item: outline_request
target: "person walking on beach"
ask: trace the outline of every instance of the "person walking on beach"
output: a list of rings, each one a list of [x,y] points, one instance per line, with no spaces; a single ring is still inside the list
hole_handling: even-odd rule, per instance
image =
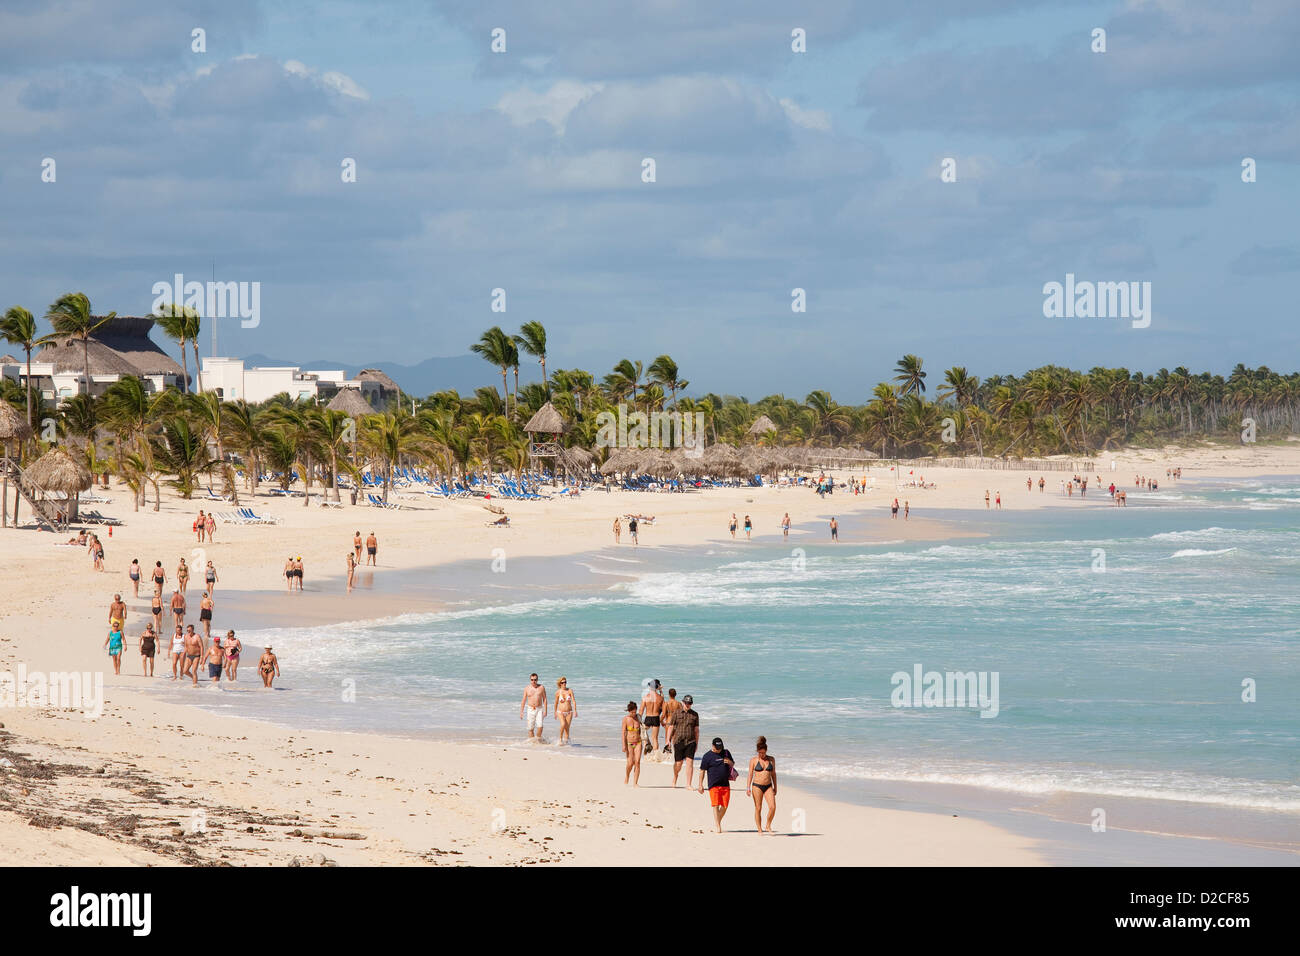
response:
[[[643,724],[647,729],[648,736],[652,735],[649,752],[654,753],[658,751],[659,729],[661,725],[660,717],[664,702],[664,698],[660,690],[661,684],[659,680],[655,678],[646,688],[643,694],[639,715],[643,717]]]
[[[165,572],[162,567],[161,561],[157,561],[154,569],[152,573],[152,578],[156,595],[161,596],[166,579]]]
[[[730,786],[731,774],[734,768],[734,760],[729,751],[725,749],[723,739],[715,736],[712,741],[712,748],[702,756],[700,765],[701,779],[698,792],[702,794],[707,783],[716,831],[722,833],[722,821],[729,805]]]
[[[354,585],[354,581],[356,562],[353,552],[348,552],[346,556],[347,590],[349,594],[352,590]]]
[[[367,565],[377,566],[377,548],[378,546],[377,537],[373,531],[367,537],[366,541],[367,555]]]
[[[637,705],[629,700],[626,709],[626,713],[621,722],[620,731],[623,752],[626,756],[625,775],[625,785],[631,780],[633,787],[639,786],[639,773],[642,750],[642,728],[637,716]]]
[[[788,512],[784,514],[781,524],[783,535],[783,539],[788,539],[791,521]]]
[[[617,515],[613,521],[613,531],[614,539],[616,544],[620,543],[621,531],[621,522]]]
[[[242,643],[236,636],[234,630],[228,630],[224,645],[227,679],[232,682],[236,680],[240,654],[242,650]]]
[[[182,662],[181,679],[188,674],[192,679],[193,686],[198,686],[197,676],[199,665],[203,652],[202,641],[190,625],[183,638],[184,658]]]
[[[363,543],[359,530],[354,532],[353,544],[353,548],[355,556],[355,563],[359,565],[362,561],[362,549]]]
[[[671,753],[672,747],[673,732],[672,728],[675,716],[682,708],[682,704],[676,698],[676,688],[668,688],[668,698],[665,702],[661,716],[662,725],[664,730],[664,752]]]
[[[525,688],[521,702],[520,719],[528,718],[526,725],[529,739],[542,740],[542,729],[543,721],[548,712],[548,705],[546,692],[544,686],[540,684],[536,673],[531,673],[530,682]]]
[[[207,533],[208,543],[213,543],[216,523],[214,513],[209,513],[207,517]]]
[[[907,521],[910,513],[910,502],[906,500],[904,502],[904,520]]]
[[[120,594],[114,594],[113,600],[110,604],[108,615],[108,619],[110,623],[115,620],[125,621],[127,616],[127,608],[122,599]]]
[[[212,561],[208,559],[204,572],[205,583],[209,593],[215,592],[215,585],[219,579],[214,565]]]
[[[273,679],[281,675],[277,657],[272,651],[272,646],[266,646],[259,660],[259,671],[264,682],[264,689],[271,689]]]
[[[288,591],[293,591],[294,575],[294,565],[293,556],[287,558],[283,567],[283,571],[286,581],[286,586]]]
[[[892,503],[891,508],[891,519],[896,519],[898,515],[899,507],[899,503],[897,498],[895,498]]]
[[[110,622],[110,629],[103,646],[107,648],[113,664],[115,675],[120,674],[121,658],[124,647],[124,636],[122,632],[122,621],[116,619]]]
[[[731,516],[729,524],[729,530],[731,538],[735,540],[737,527],[737,519],[734,512]]]
[[[672,746],[674,762],[673,787],[676,788],[679,774],[684,762],[687,766],[688,775],[687,790],[691,788],[693,783],[694,761],[699,735],[699,714],[692,709],[693,698],[690,694],[683,698],[683,708],[674,714]]]
[[[986,504],[986,509],[988,509],[990,505],[990,494],[987,488],[984,496]]]
[[[201,509],[198,516],[192,524],[192,529],[196,534],[197,542],[201,544],[204,540],[204,536],[206,531],[206,519],[203,510]]]
[[[141,570],[138,559],[134,559],[129,570],[129,577],[132,582],[133,590],[133,597],[139,598],[139,584],[141,577]]]
[[[832,517],[830,524],[831,541],[838,541],[838,524],[836,518]]]
[[[155,631],[160,634],[162,626],[162,622],[163,608],[160,596],[156,593],[152,598],[151,610]]]
[[[630,536],[635,547],[639,545],[638,532],[638,520],[635,516],[629,519],[628,524]]]
[[[567,686],[567,677],[558,678],[555,700],[556,708],[556,716],[560,726],[558,744],[563,745],[571,743],[570,736],[570,727],[573,720],[576,716],[576,699],[573,693]]]
[[[183,660],[184,656],[184,633],[181,625],[177,624],[171,642],[172,679],[176,680],[184,676]]]
[[[298,555],[294,562],[294,575],[297,589],[300,593],[303,589],[304,567],[302,555]]]
[[[1000,491],[996,492],[996,506],[997,510],[1001,510],[1002,506]]]
[[[181,595],[185,594],[190,573],[189,568],[184,558],[182,557],[178,566],[177,573],[177,581]]]
[[[752,534],[752,522],[750,516],[747,514],[744,519],[744,529],[747,540],[751,540]]]
[[[140,649],[142,664],[142,675],[148,677],[153,677],[156,651],[156,634],[152,624],[146,624],[145,629],[140,638]]]
[[[1044,492],[1045,481],[1044,477],[1040,476],[1038,483],[1040,494]]]
[[[175,624],[183,624],[186,610],[186,602],[180,590],[174,590],[171,602],[171,609]]]
[[[776,810],[776,800],[777,784],[774,758],[768,756],[766,736],[760,736],[756,743],[756,754],[749,763],[749,773],[747,781],[747,792],[753,797],[756,828],[760,833],[772,833],[772,823]],[[767,823],[765,831],[762,821],[762,809],[765,802],[767,806]]]
[[[215,684],[219,683],[224,667],[224,651],[221,640],[212,642],[207,651],[208,675],[211,681]]]
[[[211,640],[210,627],[214,603],[208,592],[204,591],[200,606],[200,621],[204,629],[204,640]]]

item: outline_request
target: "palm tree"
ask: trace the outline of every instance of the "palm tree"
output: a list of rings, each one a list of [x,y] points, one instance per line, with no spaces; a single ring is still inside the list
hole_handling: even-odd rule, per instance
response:
[[[44,345],[53,339],[52,335],[38,336],[36,321],[32,313],[20,306],[14,306],[7,310],[0,322],[0,337],[24,350],[26,357],[26,400],[27,422],[30,429],[33,424],[33,412],[31,358],[33,350]]]
[[[227,428],[228,439],[230,446],[243,460],[246,478],[249,483],[250,492],[255,495],[258,485],[261,460],[260,456],[265,447],[266,436],[261,424],[259,415],[243,398],[226,404],[223,414]]]
[[[50,306],[45,318],[51,322],[55,333],[81,339],[83,346],[83,370],[86,387],[86,395],[90,395],[91,387],[88,352],[88,339],[93,333],[116,317],[115,311],[102,318],[93,317],[89,298],[83,293],[77,292],[64,294]]]
[[[643,364],[639,361],[634,362],[625,358],[616,364],[610,374],[605,376],[604,384],[614,402],[620,401],[629,395],[634,405],[643,371]]]
[[[195,342],[196,373],[199,383],[199,391],[202,391],[201,376],[199,372],[196,340],[200,329],[200,318],[198,312],[192,308],[173,304],[163,307],[160,314],[152,317],[158,325],[168,337],[179,343],[184,375],[182,392],[189,393],[188,384],[189,380],[186,347],[187,340]]]
[[[546,369],[547,347],[547,337],[545,328],[540,322],[530,321],[521,326],[520,333],[514,337],[515,343],[526,353],[538,359],[541,367],[542,382],[546,388],[549,399],[549,388]]]
[[[666,354],[658,357],[652,362],[648,370],[651,382],[669,389],[671,400],[675,401],[676,392],[687,387],[689,382],[680,378],[679,369],[674,360]]]
[[[223,481],[223,494],[229,495],[234,505],[239,505],[234,469],[225,457],[224,440],[228,430],[225,410],[229,407],[216,392],[209,393],[201,392],[189,397],[189,406],[196,417],[205,440],[215,446],[217,453],[217,466],[220,470]]]
[[[924,394],[926,388],[924,380],[927,374],[922,370],[923,360],[912,354],[906,354],[899,361],[895,367],[896,374],[894,381],[902,386],[901,398],[918,392]]]
[[[478,342],[471,345],[470,350],[500,370],[503,385],[502,392],[508,401],[509,394],[507,374],[512,364],[518,366],[518,351],[511,337],[498,326],[494,326],[482,334]]]
[[[338,478],[340,457],[342,456],[344,467],[359,484],[359,475],[346,459],[346,453],[349,440],[348,415],[341,411],[324,408],[313,410],[310,417],[312,429],[315,433],[316,445],[329,460],[329,477],[335,502],[339,501]]]
[[[363,427],[363,445],[367,452],[380,460],[383,465],[383,500],[386,505],[395,465],[405,456],[418,455],[427,447],[421,435],[418,420],[410,416],[396,416],[392,414],[369,416]]]
[[[210,469],[216,462],[208,456],[205,440],[184,415],[173,415],[162,423],[161,433],[151,442],[154,458],[166,473],[174,474],[176,478],[171,483],[185,499],[190,499],[198,481],[199,476]]]

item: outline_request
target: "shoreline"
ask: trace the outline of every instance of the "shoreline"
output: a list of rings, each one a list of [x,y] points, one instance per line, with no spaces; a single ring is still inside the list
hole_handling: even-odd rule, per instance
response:
[[[265,750],[275,751],[279,740],[287,737],[288,741],[311,741],[312,766],[323,766],[321,780],[336,786],[335,790],[324,789],[319,797],[313,792],[313,798],[326,801],[328,808],[343,811],[337,815],[346,819],[350,802],[343,798],[336,785],[341,782],[325,773],[347,778],[351,772],[343,770],[341,763],[325,766],[325,754],[330,748],[327,741],[339,738],[347,741],[365,740],[357,744],[357,750],[372,752],[365,759],[377,759],[380,754],[394,762],[386,765],[390,776],[407,768],[393,752],[422,755],[438,754],[453,765],[463,765],[472,771],[467,775],[475,778],[486,770],[475,766],[486,762],[500,775],[499,781],[514,780],[517,788],[521,781],[511,775],[535,755],[521,746],[512,757],[511,748],[502,748],[507,755],[504,759],[496,756],[497,743],[475,743],[432,742],[406,739],[390,735],[340,734],[332,731],[306,731],[264,722],[252,717],[208,714],[202,707],[156,699],[156,696],[144,690],[134,690],[112,679],[111,673],[105,679],[109,711],[98,722],[83,721],[80,717],[70,718],[68,715],[49,710],[26,713],[0,710],[0,720],[6,724],[4,739],[13,750],[32,749],[58,755],[60,761],[77,757],[81,750],[115,766],[121,763],[138,765],[142,771],[164,777],[163,784],[171,788],[188,786],[182,781],[186,775],[197,783],[204,771],[196,771],[185,763],[184,748],[180,752],[163,744],[173,742],[171,734],[196,733],[201,751],[208,752],[219,765],[222,761],[233,761],[235,765],[253,760],[253,766],[259,766],[252,754],[230,748],[230,738],[239,735],[255,743],[243,745],[254,750],[260,759]],[[835,832],[837,842],[844,834],[862,829],[876,829],[878,838],[880,831],[891,832],[896,822],[914,824],[920,829],[908,830],[908,840],[941,844],[947,841],[947,848],[938,857],[924,858],[912,843],[907,863],[921,864],[925,858],[930,862],[971,861],[966,851],[979,846],[979,861],[1016,864],[1086,860],[1088,853],[1081,844],[1073,845],[1063,851],[1053,848],[1063,838],[1042,832],[1039,826],[1022,827],[1020,832],[1004,817],[1018,813],[1014,806],[988,810],[989,819],[998,819],[996,824],[987,824],[982,811],[962,812],[960,817],[971,829],[963,829],[962,839],[954,844],[946,837],[930,840],[924,834],[934,834],[945,826],[941,821],[952,818],[943,816],[941,808],[921,812],[900,806],[912,802],[951,809],[950,801],[943,798],[943,793],[934,790],[929,797],[922,790],[917,796],[882,796],[879,801],[888,808],[872,807],[825,797],[833,788],[816,783],[809,786],[805,777],[796,787],[782,786],[782,813],[792,798],[825,813],[838,822]],[[103,607],[104,581],[125,582],[125,564],[130,558],[117,545],[119,542],[108,542],[110,571],[116,573],[100,575],[78,570],[66,575],[57,573],[66,555],[57,553],[63,549],[39,549],[26,555],[37,580],[45,580],[44,588],[30,586],[14,597],[0,619],[0,654],[7,660],[24,660],[29,666],[50,666],[57,660],[63,667],[76,662],[64,660],[68,645],[62,639],[54,642],[34,640],[30,628],[22,628],[22,621],[45,620],[53,627],[52,633],[85,634],[86,620],[99,617]],[[880,527],[881,531],[896,529],[903,523],[891,524],[888,514],[877,511],[893,493],[877,491],[865,500],[849,497],[812,500],[806,496],[811,494],[797,490],[774,491],[770,489],[722,489],[721,492],[709,492],[709,499],[693,495],[671,496],[676,498],[693,499],[681,503],[689,508],[659,508],[670,519],[642,537],[652,551],[656,544],[668,547],[682,546],[707,549],[717,544],[728,545],[724,530],[701,541],[697,521],[689,538],[673,525],[677,515],[713,514],[710,520],[718,523],[722,514],[751,504],[757,519],[774,510],[779,514],[780,507],[812,504],[818,515],[823,511],[849,516],[843,519],[853,528],[853,538],[862,527]],[[296,514],[307,512],[320,525],[322,517],[335,527],[334,534],[342,536],[342,527],[347,525],[349,532],[354,521],[362,526],[363,533],[369,523],[381,527],[381,558],[397,552],[419,558],[424,556],[418,542],[427,540],[427,528],[410,528],[405,536],[394,521],[400,514],[347,511],[331,518],[328,512],[322,515],[298,505],[295,509],[291,502],[279,502],[277,507],[267,507],[269,500],[256,499],[256,510],[282,514],[286,524]],[[574,534],[546,533],[544,539],[520,540],[521,536],[504,537],[508,532],[494,532],[496,538],[479,533],[484,545],[508,542],[513,562],[517,550],[521,557],[531,555],[553,561],[557,556],[576,562],[591,555],[598,555],[609,546],[593,551],[590,540]],[[170,521],[177,515],[185,515],[202,506],[201,502],[182,502],[171,496],[164,500],[164,509],[160,516],[145,512],[123,514],[131,524],[154,525],[154,543],[143,548],[148,554],[141,554],[142,562],[153,553],[187,553],[186,541],[191,540],[188,529],[159,528],[160,521]],[[70,832],[67,826],[57,831],[44,830],[24,824],[12,827],[14,817],[22,815],[13,809],[14,805],[22,806],[20,801],[0,802],[0,829],[5,830],[11,839],[4,841],[13,848],[6,863],[25,860],[23,854],[41,851],[33,846],[33,838],[56,831],[70,846],[83,838],[84,830]],[[234,567],[226,568],[223,560],[222,582],[216,593],[219,603],[228,590],[247,591],[251,600],[273,601],[274,589],[267,586],[254,567],[243,564],[236,557]],[[494,844],[479,845],[478,832],[481,829],[482,820],[463,832],[465,844],[479,847],[461,853],[469,858],[460,861],[450,853],[424,861],[406,849],[391,858],[410,862],[500,862],[500,854],[486,853]],[[616,776],[609,768],[588,771],[579,767],[567,768],[559,776],[579,782],[579,787],[588,783],[605,801],[623,799],[618,796],[627,792],[610,786],[606,777]],[[659,824],[691,838],[705,824],[706,814],[694,805],[693,811],[679,815],[674,808],[659,808],[643,804],[634,813],[664,812],[672,822]],[[286,862],[284,853],[278,855],[260,844],[260,840],[238,838],[222,851],[231,854],[234,862],[255,863],[264,858],[268,862]],[[475,503],[446,503],[438,507],[414,510],[407,513],[408,524],[417,525],[425,521],[421,513],[433,512],[432,520],[437,520],[438,512],[460,512],[460,526],[472,533],[480,513]],[[577,862],[634,863],[617,850],[602,852],[587,840],[577,840],[573,845],[580,848],[567,851],[575,854],[574,858],[561,855],[551,862],[576,861]],[[236,540],[255,542],[258,533],[273,528],[224,528],[210,547],[212,554],[237,553]],[[665,501],[666,496],[645,493],[616,493],[609,503],[628,506],[617,510],[645,511],[660,504],[677,506],[678,502]],[[467,540],[460,547],[442,552],[440,561],[408,568],[413,574],[460,565],[473,560],[474,549]],[[127,862],[134,848],[119,840],[92,834],[84,836],[96,846],[104,861]],[[264,812],[266,807],[293,806],[293,782],[263,790],[261,781],[255,781],[259,791],[257,799]],[[578,826],[557,817],[532,820],[532,825],[541,827],[553,839],[542,842],[556,843],[561,837],[576,837],[575,831],[589,824]],[[329,844],[338,853],[340,862],[375,862],[374,845],[365,853],[343,852],[367,841],[335,841]],[[951,540],[950,535],[939,534],[931,537],[924,527],[931,520],[922,514],[913,517],[908,528],[909,541],[921,543],[923,540]],[[341,623],[335,613],[337,602],[311,602],[314,606],[303,618],[324,623]],[[265,772],[250,771],[257,775],[280,776],[302,759],[302,754],[268,761]],[[601,508],[601,516],[581,518],[570,508],[568,516],[599,535],[609,516],[602,513],[611,509]],[[154,727],[185,725],[185,731],[160,731],[141,739],[133,725],[152,722]],[[811,863],[826,860],[825,847],[805,857],[802,850],[785,857],[787,863]],[[727,821],[739,827],[750,818],[744,799],[734,804]],[[5,549],[11,547],[11,542],[32,544],[41,540],[30,535],[0,534]],[[517,516],[526,519],[535,513],[529,506],[532,503],[505,503]],[[952,502],[933,504],[973,518],[983,509],[954,507]],[[131,675],[139,665],[139,656],[128,651],[123,670]],[[72,656],[89,662],[95,658],[102,669],[104,660],[95,652],[77,652]],[[567,506],[578,502],[535,503],[549,511],[563,511]],[[324,587],[342,584],[342,578],[309,577],[313,584],[320,582]],[[840,850],[879,851],[879,840],[868,847],[860,843]],[[525,788],[537,786],[546,791],[549,785],[535,778],[522,778]],[[453,806],[435,806],[440,818],[454,819]],[[384,827],[368,832],[377,840],[390,840]],[[1194,836],[1166,837],[1160,839],[1193,840],[1204,847],[1206,841]],[[490,560],[491,548],[483,547],[477,559],[486,563]],[[84,554],[77,549],[66,549],[79,565]],[[118,528],[119,538],[134,537],[132,528]],[[96,732],[86,733],[86,727],[77,728],[78,722],[97,724]],[[566,764],[604,764],[605,760],[566,761]],[[111,739],[119,747],[105,754],[103,744]],[[1279,470],[1273,474],[1300,474],[1300,467]],[[319,565],[319,551],[309,559],[309,569]],[[252,544],[266,554],[284,550]],[[870,542],[850,538],[845,544],[861,546]],[[244,668],[244,679],[257,678],[250,667]],[[915,503],[924,492],[908,489]],[[48,594],[50,581],[57,582],[55,595]],[[652,851],[653,843],[645,847],[646,852],[663,852],[662,846]],[[755,500],[767,492],[776,500]],[[1132,831],[1134,838],[1151,836],[1141,831]],[[895,540],[896,535],[883,535],[882,543]],[[551,798],[560,801],[567,795],[558,791]],[[221,784],[220,790],[236,786],[233,781]],[[811,519],[803,522],[814,528],[820,521]],[[410,593],[402,595],[403,613]],[[983,484],[983,476],[974,472],[971,476]],[[327,596],[322,592],[305,595],[314,598]],[[1065,501],[1054,502],[1054,506],[1070,507]],[[1219,838],[1224,847],[1239,847]],[[588,492],[584,497],[605,495],[599,492]],[[647,762],[642,769],[649,772],[654,765]],[[386,593],[372,596],[379,600],[389,597]],[[141,622],[133,615],[131,629]],[[792,547],[800,543],[792,532]],[[351,807],[351,816],[358,819],[355,806]],[[1183,479],[1186,482],[1201,476],[1189,475]],[[1123,831],[1112,830],[1113,835],[1123,837]],[[1002,473],[1001,478],[1013,477],[1015,473]],[[378,804],[391,806],[391,801],[380,800]],[[325,814],[325,826],[334,814]],[[162,658],[159,673],[167,668]],[[456,802],[453,797],[441,802],[449,804]],[[489,785],[489,789],[496,789],[505,784]],[[1113,845],[1128,839],[1107,841]],[[572,524],[572,520],[561,519],[562,524]],[[179,760],[176,764],[167,759],[170,756]],[[880,790],[889,790],[888,784],[881,785]],[[397,539],[396,546],[384,543]],[[572,591],[575,589],[571,581],[566,586]],[[470,505],[469,508],[457,508],[458,504]],[[191,589],[191,603],[197,595]],[[160,544],[158,539],[170,541],[169,544]],[[128,605],[136,603],[127,595]],[[386,852],[396,852],[390,844]],[[1054,854],[1064,852],[1064,857],[1054,857]],[[121,744],[130,743],[125,752]],[[249,781],[241,781],[245,786],[253,785]],[[942,784],[926,785],[931,787],[943,787]],[[42,572],[54,572],[42,578]],[[317,839],[317,845],[328,842]],[[946,476],[941,474],[941,487]],[[297,781],[296,786],[303,786],[303,781]],[[353,618],[358,620],[371,620],[371,618]],[[590,513],[590,508],[578,514]],[[621,758],[611,758],[611,764]],[[743,812],[737,817],[737,807]],[[1035,830],[1029,837],[1024,833]],[[277,537],[282,543],[285,535]],[[627,550],[626,538],[622,548]],[[935,845],[929,849],[939,852]],[[84,639],[77,640],[84,647]],[[876,862],[887,862],[877,857]],[[1098,501],[1099,507],[1107,502]],[[807,514],[806,507],[799,510]],[[123,496],[118,492],[119,503]]]

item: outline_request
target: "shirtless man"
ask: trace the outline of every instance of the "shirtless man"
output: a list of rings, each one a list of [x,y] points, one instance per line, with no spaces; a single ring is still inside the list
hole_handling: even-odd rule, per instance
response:
[[[115,594],[109,609],[108,617],[109,621],[117,620],[125,623],[127,615],[127,609],[125,603],[123,602],[120,594]]]
[[[528,738],[542,741],[542,723],[548,712],[548,703],[545,687],[539,683],[538,674],[534,673],[530,675],[530,683],[525,688],[521,702],[520,719],[524,719],[526,711]]]
[[[366,537],[367,563],[369,565],[377,566],[377,537],[373,531]]]
[[[220,639],[212,642],[207,651],[208,675],[215,685],[219,682],[222,674],[224,661],[224,650]]]
[[[657,753],[659,749],[658,740],[661,723],[661,715],[664,705],[664,697],[660,691],[661,683],[656,679],[651,687],[647,689],[643,695],[639,712],[643,725],[651,736],[650,753]]]
[[[202,640],[198,634],[194,632],[192,624],[184,635],[183,646],[184,658],[182,662],[181,677],[188,675],[192,677],[193,686],[198,686],[197,678],[199,662],[203,654]]]
[[[664,728],[665,742],[664,751],[671,752],[671,743],[674,735],[673,726],[675,713],[683,709],[682,703],[676,699],[676,688],[669,688],[668,695],[669,699],[665,702],[662,715],[662,724]]]
[[[354,534],[353,545],[355,561],[359,565],[362,560],[362,538],[358,529]]]
[[[173,597],[171,600],[171,609],[174,619],[174,623],[179,625],[184,623],[184,618],[186,610],[186,602],[184,597],[179,590],[174,590]]]

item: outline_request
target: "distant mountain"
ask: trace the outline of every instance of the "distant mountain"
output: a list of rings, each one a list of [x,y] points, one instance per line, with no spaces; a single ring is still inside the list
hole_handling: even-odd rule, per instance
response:
[[[257,354],[243,356],[246,367],[262,366],[299,366],[303,371],[343,369],[351,378],[365,368],[378,368],[391,377],[406,392],[421,398],[440,390],[453,389],[464,395],[471,395],[476,388],[495,383],[499,385],[500,374],[477,356],[470,354],[459,356],[429,358],[414,365],[405,365],[383,362],[370,362],[363,364],[326,360],[303,362]],[[525,381],[524,369],[521,369],[521,383]]]

